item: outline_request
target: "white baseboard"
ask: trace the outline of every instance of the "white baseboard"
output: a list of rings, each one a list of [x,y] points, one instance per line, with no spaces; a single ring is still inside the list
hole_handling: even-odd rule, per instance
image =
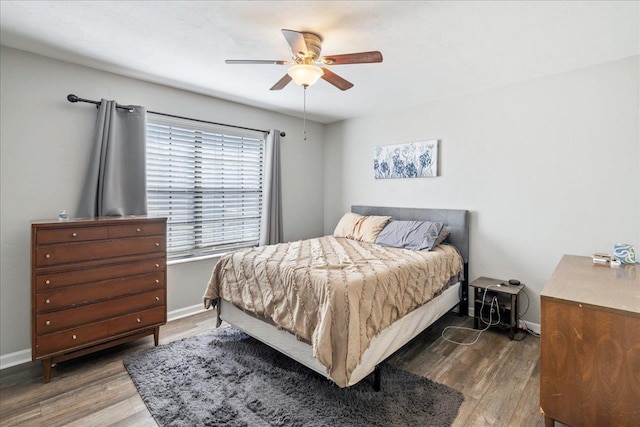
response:
[[[31,361],[31,348],[22,350],[4,355],[0,355],[0,370],[4,369]],[[202,303],[172,311],[167,313],[167,318],[168,322],[176,320],[203,312],[205,310]]]
[[[541,328],[540,329],[540,324],[527,321],[520,319],[520,327],[524,329],[527,329],[537,334],[540,334]]]
[[[31,348],[3,355],[0,355],[0,370],[14,366],[31,361]]]
[[[201,303],[191,306],[179,309],[173,310],[167,313],[167,320],[172,321],[197,314],[206,311],[202,302]]]

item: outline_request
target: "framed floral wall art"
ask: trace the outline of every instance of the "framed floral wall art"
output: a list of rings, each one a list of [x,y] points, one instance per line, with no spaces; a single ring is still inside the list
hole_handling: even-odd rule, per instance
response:
[[[374,175],[376,179],[434,177],[438,176],[438,140],[433,140],[383,146],[376,146],[374,150]]]

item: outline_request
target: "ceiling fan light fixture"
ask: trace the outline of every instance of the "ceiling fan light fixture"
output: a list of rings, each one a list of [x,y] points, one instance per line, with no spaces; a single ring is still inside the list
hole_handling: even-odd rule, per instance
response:
[[[309,64],[297,64],[290,67],[287,72],[292,79],[295,83],[301,86],[311,86],[317,82],[324,73],[321,67]]]

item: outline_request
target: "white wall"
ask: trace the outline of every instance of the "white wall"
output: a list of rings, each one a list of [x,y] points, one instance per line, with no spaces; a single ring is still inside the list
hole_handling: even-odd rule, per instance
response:
[[[287,241],[322,235],[323,229],[323,124],[307,123],[308,141],[302,142],[300,119],[88,68],[66,63],[2,46],[0,50],[1,131],[0,136],[1,179],[0,230],[1,240],[0,267],[0,351],[3,356],[30,348],[30,220],[56,218],[60,209],[75,212],[90,151],[96,108],[89,104],[71,104],[65,98],[71,92],[86,99],[114,99],[120,103],[144,105],[151,110],[262,129],[276,128],[288,132],[281,145],[284,224],[284,236]],[[216,259],[173,265],[168,268],[168,308],[170,312],[199,304]]]
[[[330,233],[341,216],[353,204],[467,209],[471,211],[470,262],[470,280],[484,276],[506,279],[517,278],[526,284],[532,305],[524,319],[539,324],[539,294],[564,253],[589,256],[594,250],[612,253],[615,242],[640,244],[640,213],[639,60],[638,56],[622,60],[462,96],[388,114],[353,119],[330,125],[325,130],[325,233]],[[439,138],[441,176],[436,178],[380,180],[373,179],[373,146]]]

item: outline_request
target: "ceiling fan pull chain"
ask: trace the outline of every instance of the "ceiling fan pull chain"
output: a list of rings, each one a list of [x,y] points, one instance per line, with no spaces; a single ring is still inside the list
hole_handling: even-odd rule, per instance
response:
[[[306,95],[307,85],[304,85],[303,88],[304,89],[303,94],[303,140],[305,141],[307,140],[306,131]]]

